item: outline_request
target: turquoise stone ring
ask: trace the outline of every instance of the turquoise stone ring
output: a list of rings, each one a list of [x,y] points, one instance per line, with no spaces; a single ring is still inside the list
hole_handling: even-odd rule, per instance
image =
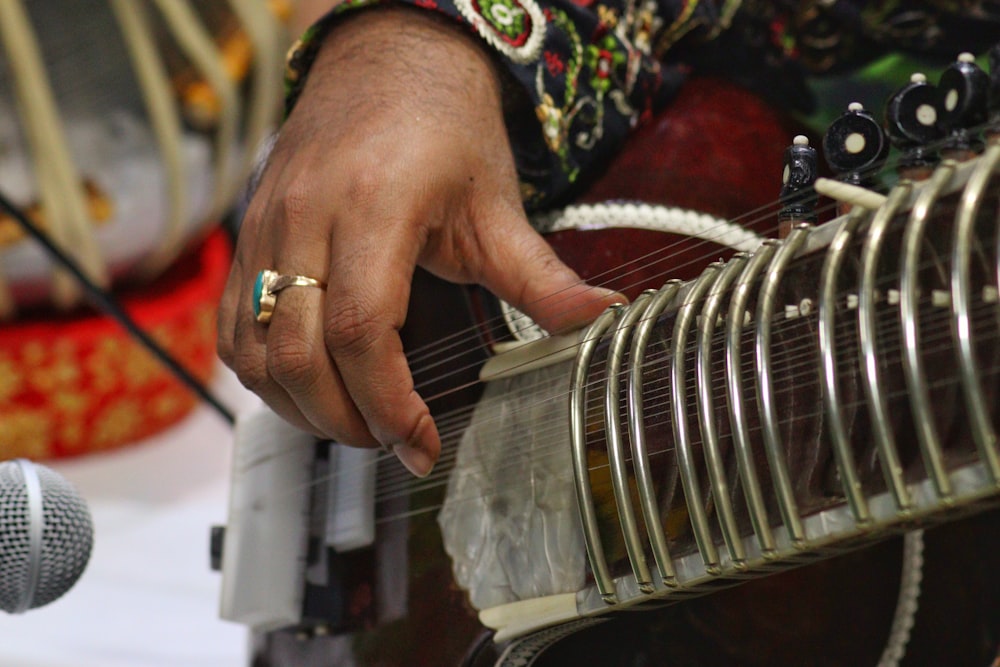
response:
[[[263,270],[259,272],[255,281],[253,293],[253,307],[255,318],[260,318],[261,310],[261,303],[260,303],[263,292],[264,276],[267,271]]]
[[[256,278],[253,291],[253,308],[255,319],[259,322],[266,323],[270,322],[276,303],[276,294],[287,287],[300,286],[318,287],[325,290],[325,284],[318,280],[300,275],[283,275],[271,270],[266,269],[259,272]]]

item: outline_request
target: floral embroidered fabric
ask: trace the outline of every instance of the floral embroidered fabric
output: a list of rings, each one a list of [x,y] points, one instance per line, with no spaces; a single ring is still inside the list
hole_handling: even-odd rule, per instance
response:
[[[513,80],[522,87],[532,104],[536,121],[509,124],[526,207],[530,212],[563,203],[578,190],[585,176],[607,160],[620,147],[630,130],[667,104],[684,79],[690,64],[700,59],[742,69],[762,81],[803,76],[805,72],[828,72],[856,66],[892,48],[945,53],[951,58],[962,49],[986,48],[1000,33],[1000,16],[987,0],[875,0],[716,0],[401,0],[408,4],[443,13],[465,23],[500,55]],[[290,51],[286,76],[286,113],[292,110],[324,32],[341,13],[376,4],[386,0],[345,0],[307,31]],[[804,100],[788,99],[789,107],[808,105]],[[786,83],[783,88],[798,94],[802,87]]]

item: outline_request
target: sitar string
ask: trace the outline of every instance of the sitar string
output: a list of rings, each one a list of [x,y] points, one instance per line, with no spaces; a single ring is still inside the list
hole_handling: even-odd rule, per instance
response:
[[[440,481],[434,484],[422,479],[423,483],[408,488],[404,485],[393,489],[379,489],[379,500],[406,495],[419,490],[428,490],[440,485]],[[794,416],[779,421],[779,426],[787,426],[793,420],[809,420],[821,416],[823,412],[821,407],[817,411],[801,412]],[[948,385],[958,387],[959,379],[955,376],[930,383],[931,388],[940,389]],[[864,410],[867,406],[867,402],[863,400],[845,401],[843,405],[846,410]],[[909,393],[904,387],[893,391],[888,391],[883,395],[890,401],[904,397]],[[649,451],[649,459],[675,451],[673,447],[661,448]],[[481,496],[460,498],[449,498],[450,503],[479,500]],[[417,508],[417,512],[437,509],[442,505],[435,503],[425,507]],[[994,365],[989,372],[985,374],[986,378],[991,378],[998,374],[998,368]],[[693,448],[703,444],[699,438],[691,437],[690,443]],[[595,471],[608,467],[607,462],[596,466],[591,466],[590,470]],[[386,521],[399,518],[399,514],[383,516],[380,520]],[[759,434],[761,430],[759,426],[750,428],[751,435]],[[595,444],[600,445],[600,436],[595,433]],[[813,384],[819,383],[814,374],[810,374]],[[632,456],[627,452],[625,461],[632,462]],[[524,465],[516,462],[508,465]],[[950,345],[943,348],[947,350],[951,349]],[[656,417],[654,413],[647,417]],[[689,419],[694,417],[689,413]],[[692,433],[698,433],[697,428]],[[996,340],[995,336],[990,340]]]
[[[445,425],[450,421],[449,418],[454,416],[459,419],[467,416],[465,411],[459,411],[452,415],[447,413],[439,416],[438,420],[442,437],[448,437],[448,433]],[[780,315],[776,317],[778,326],[775,330],[775,335],[780,335],[781,331],[780,329],[783,319]],[[838,322],[840,327],[847,327],[852,326],[852,320]],[[932,267],[936,265],[935,261],[932,259],[923,264],[923,268]],[[749,338],[753,336],[753,331],[748,332],[743,335]],[[654,359],[650,363],[655,363],[658,361]],[[891,276],[887,279],[891,284]]]
[[[439,375],[425,380],[416,381],[415,387],[418,391],[425,388],[431,384],[440,382],[445,377],[458,375],[473,368],[477,368],[482,363],[477,359],[449,371],[443,375]],[[672,273],[695,264],[704,266],[704,258],[697,258],[683,264],[670,267],[652,276],[642,279],[646,284],[659,278],[667,279]],[[469,349],[457,354],[436,361],[430,366],[436,366],[451,362],[465,354],[469,354],[473,351]],[[639,287],[641,283],[634,283],[621,287],[623,291]],[[418,375],[423,369],[416,368],[413,374]],[[474,349],[479,349],[477,344]]]
[[[920,270],[924,270],[930,267],[937,267],[938,261],[932,258],[932,259],[924,263],[918,267]],[[884,278],[884,284],[880,282],[880,286],[884,286],[890,284],[892,281],[892,276],[888,276]],[[640,318],[640,322],[643,321],[644,318]],[[440,428],[440,421],[439,423],[439,430]]]
[[[800,353],[798,357],[776,358],[775,362],[782,362],[782,372],[791,376],[787,379],[798,386],[803,378],[811,380],[814,385],[817,381],[816,369],[813,355],[808,353]],[[928,326],[925,332],[925,341],[932,344],[936,341],[944,341],[946,344],[936,348],[929,346],[925,353],[931,354],[935,352],[951,350],[950,321],[946,313],[940,313],[937,318],[937,331]],[[381,481],[380,492],[384,498],[388,492],[406,493],[420,489],[434,488],[433,480],[415,480],[403,477],[404,482],[395,489]],[[688,419],[693,418],[695,403],[694,388],[689,382],[686,390],[688,413]],[[557,427],[548,429],[559,437],[553,449],[561,451],[565,449],[565,427]],[[671,407],[669,399],[658,403],[665,409],[660,412],[647,412],[647,419],[652,419],[669,414]],[[887,310],[879,315],[884,325],[896,320],[896,314],[891,310]],[[724,373],[714,373],[713,388],[725,387]],[[802,413],[792,416],[791,419],[806,419],[817,416],[821,413]],[[865,406],[864,401],[844,403],[846,408]],[[450,467],[446,464],[440,467],[439,477],[446,477]],[[522,466],[524,461],[519,461],[516,456],[510,455],[512,466]],[[899,352],[900,345],[891,348],[883,346],[883,353]],[[745,371],[752,369],[753,360],[744,360]],[[850,367],[855,359],[848,358],[843,360],[842,366]],[[590,400],[591,408],[596,408],[603,400]],[[979,311],[989,311],[989,304],[980,304]],[[854,321],[844,319],[843,327],[850,327]],[[906,394],[904,392],[888,393],[887,397]],[[945,382],[949,383],[957,383],[957,378],[953,377]],[[651,396],[651,405],[657,405],[656,397]],[[565,396],[553,396],[551,400],[561,400]],[[701,442],[696,438],[692,438],[692,444],[696,445]],[[544,449],[536,449],[533,454],[544,453]],[[897,342],[901,342],[901,336],[893,336]],[[807,369],[805,373],[795,373],[800,369]],[[798,360],[799,366],[790,365]],[[694,355],[689,349],[689,357]],[[651,452],[652,455],[663,452]],[[744,381],[749,379],[744,375]],[[544,434],[540,439],[545,440]],[[670,355],[660,355],[666,357]]]
[[[442,434],[443,438],[447,438],[449,436],[448,435],[443,428],[442,430]],[[892,281],[892,276],[886,276],[885,280],[891,283]],[[443,419],[443,416],[439,416],[439,420]],[[932,264],[934,263],[932,259]]]
[[[808,345],[795,355],[776,356],[775,361],[787,382],[801,389],[805,380],[815,386],[819,381],[813,351]],[[945,313],[940,313],[935,322],[930,322],[925,333],[925,342],[930,343],[925,351],[928,355],[952,349],[951,343],[950,320]],[[657,417],[668,417],[673,408],[668,388],[662,388],[660,394],[649,394],[646,401],[652,409],[645,414],[647,421],[655,421]],[[554,446],[561,451],[565,450],[566,427],[556,425],[535,439],[544,441],[549,433],[557,435]],[[685,389],[688,419],[695,418],[697,404],[696,387],[689,381]],[[724,395],[727,379],[724,371],[713,373],[712,385],[715,396]],[[756,380],[752,374],[754,359],[743,360],[744,380],[745,384],[751,384]],[[887,346],[884,340],[881,349],[883,354],[900,353],[902,337],[894,334],[895,345]],[[849,370],[857,364],[858,359],[849,357],[837,360],[843,370]],[[898,319],[890,309],[880,315],[882,327]],[[603,407],[603,399],[591,397],[588,408],[599,413]],[[822,413],[798,413],[791,419],[806,419],[817,416]],[[989,314],[990,304],[981,304],[978,315]],[[441,473],[447,477],[450,467],[446,457]],[[941,381],[952,384],[959,382],[956,375]],[[845,402],[845,407],[856,407],[866,404],[862,401],[855,404]],[[841,328],[852,328],[853,321],[846,321]],[[660,364],[668,359],[670,354],[661,354]],[[565,400],[565,395],[556,395],[550,400]],[[397,480],[405,484],[408,479],[405,474]],[[510,465],[519,466],[524,463],[515,459]],[[936,348],[932,344],[941,342],[946,343]],[[689,361],[693,358],[693,352],[688,350]],[[997,338],[992,336],[980,340],[987,341]],[[619,408],[625,407],[625,401],[621,400]],[[691,441],[696,444],[701,442],[696,438]],[[775,391],[780,393],[781,388],[776,387]]]

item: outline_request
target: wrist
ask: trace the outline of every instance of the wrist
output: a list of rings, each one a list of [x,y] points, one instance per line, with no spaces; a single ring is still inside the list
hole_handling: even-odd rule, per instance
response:
[[[290,114],[300,96],[308,89],[363,84],[363,88],[351,88],[355,92],[364,90],[366,97],[380,88],[383,94],[408,95],[430,89],[447,89],[450,95],[476,93],[481,104],[501,104],[504,98],[502,82],[504,71],[486,45],[465,26],[442,14],[401,4],[367,6],[358,11],[332,12],[311,27],[290,52],[287,78],[286,115]]]

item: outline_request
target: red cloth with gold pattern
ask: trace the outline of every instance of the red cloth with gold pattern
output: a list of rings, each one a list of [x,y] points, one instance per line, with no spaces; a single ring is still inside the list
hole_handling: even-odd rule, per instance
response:
[[[64,315],[48,312],[31,315],[0,327],[0,459],[19,457],[42,459],[75,455],[115,448],[158,432],[186,415],[197,404],[197,397],[118,324],[104,315],[92,313]],[[194,252],[179,261],[155,282],[138,290],[125,290],[116,296],[130,316],[199,380],[208,381],[215,363],[216,309],[228,272],[230,249],[225,233],[218,230]]]

